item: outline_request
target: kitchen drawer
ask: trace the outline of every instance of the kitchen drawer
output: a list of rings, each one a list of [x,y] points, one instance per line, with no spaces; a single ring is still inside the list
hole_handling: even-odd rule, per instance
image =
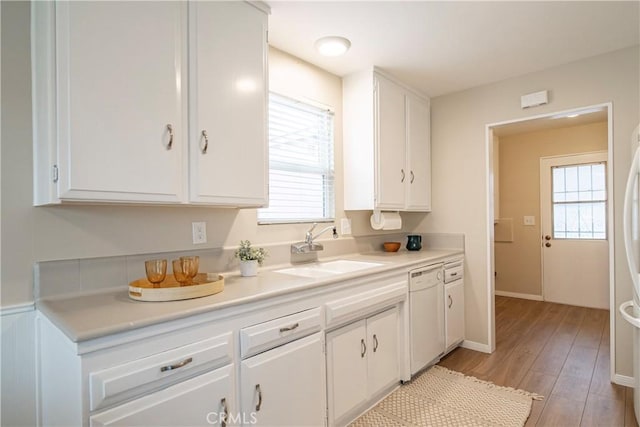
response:
[[[228,364],[232,361],[233,354],[232,339],[232,332],[215,337],[123,364],[103,370],[90,373],[89,377],[90,399],[90,411],[102,408],[174,383],[184,378]]]
[[[241,356],[243,359],[313,333],[321,329],[321,308],[312,309],[275,319],[249,327],[240,330],[241,352]]]
[[[373,311],[385,308],[398,303],[407,299],[408,289],[407,279],[403,279],[399,281],[376,289],[328,302],[326,305],[326,327],[332,327],[337,326],[346,322],[372,313]]]
[[[454,264],[451,268],[450,266],[445,266],[444,273],[444,282],[447,283],[463,278],[464,270],[462,263],[458,264]]]

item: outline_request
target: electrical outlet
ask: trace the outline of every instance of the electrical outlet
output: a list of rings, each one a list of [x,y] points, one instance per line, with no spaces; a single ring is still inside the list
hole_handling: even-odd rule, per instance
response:
[[[341,218],[340,227],[340,234],[343,235],[350,235],[351,233],[351,219],[347,218]]]
[[[523,221],[524,225],[527,226],[535,226],[535,216],[524,216]]]
[[[206,227],[206,222],[192,222],[192,230],[193,244],[203,244],[207,242]]]

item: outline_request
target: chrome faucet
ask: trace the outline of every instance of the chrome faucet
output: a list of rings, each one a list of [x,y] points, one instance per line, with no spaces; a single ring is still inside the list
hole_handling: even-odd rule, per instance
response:
[[[314,252],[318,251],[323,250],[323,244],[315,243],[314,240],[321,235],[330,230],[332,230],[334,240],[339,237],[335,226],[329,226],[323,229],[315,235],[313,235],[313,231],[318,224],[314,223],[312,227],[306,232],[305,237],[305,241],[292,244],[291,247],[291,253],[297,254],[302,253]]]

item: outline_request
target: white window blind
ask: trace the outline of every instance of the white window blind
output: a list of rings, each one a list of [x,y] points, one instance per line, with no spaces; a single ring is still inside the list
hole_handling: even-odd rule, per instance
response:
[[[269,208],[258,209],[258,223],[271,223],[329,221],[334,219],[334,186],[333,113],[329,110],[271,93],[269,99]]]

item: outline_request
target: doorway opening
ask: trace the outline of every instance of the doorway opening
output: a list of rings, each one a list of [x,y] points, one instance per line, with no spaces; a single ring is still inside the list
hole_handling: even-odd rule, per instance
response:
[[[543,285],[545,279],[543,265],[544,249],[557,249],[556,241],[546,240],[542,231],[542,209],[540,205],[540,159],[574,155],[578,153],[605,152],[605,189],[608,199],[605,209],[605,248],[606,258],[605,288],[606,308],[615,313],[611,305],[613,299],[613,184],[612,107],[611,103],[590,106],[486,125],[487,187],[488,219],[487,223],[488,249],[488,274],[489,350],[495,351],[495,295],[502,295],[542,301],[547,297]],[[615,360],[615,337],[611,333],[611,360]],[[610,319],[610,329],[614,327],[614,318]],[[567,264],[579,265],[572,259]]]

